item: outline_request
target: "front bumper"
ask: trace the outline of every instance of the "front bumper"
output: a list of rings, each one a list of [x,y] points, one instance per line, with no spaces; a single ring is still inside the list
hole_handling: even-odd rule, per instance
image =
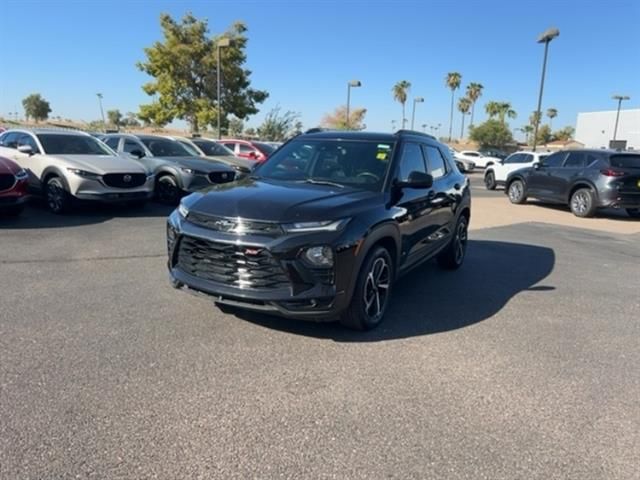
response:
[[[99,181],[83,178],[77,177],[69,179],[71,194],[75,197],[81,200],[98,201],[105,203],[119,203],[131,201],[141,201],[150,199],[153,195],[154,185],[154,176],[149,176],[144,184],[138,187],[130,188],[121,188],[109,187]]]
[[[0,194],[0,209],[5,208],[18,206],[23,205],[29,201],[30,196],[26,194]]]

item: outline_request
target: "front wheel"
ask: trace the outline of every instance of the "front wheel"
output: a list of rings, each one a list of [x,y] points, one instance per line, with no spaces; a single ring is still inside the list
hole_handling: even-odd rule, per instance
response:
[[[371,330],[381,323],[388,304],[393,283],[394,269],[393,261],[388,251],[382,247],[376,247],[367,255],[359,273],[351,303],[347,310],[340,319],[340,323],[347,328],[358,330]]]
[[[494,172],[490,171],[485,174],[484,182],[485,180],[485,185],[488,190],[495,190],[496,186],[495,176]]]
[[[45,194],[47,205],[50,211],[56,214],[61,214],[66,212],[70,209],[71,201],[70,195],[66,190],[60,177],[55,176],[48,179],[45,186]]]
[[[457,222],[453,236],[448,246],[443,251],[438,254],[437,259],[438,264],[443,268],[450,270],[455,270],[461,267],[465,258],[468,239],[468,220],[465,215],[461,215]]]
[[[526,202],[527,196],[526,198],[525,188],[524,184],[522,180],[514,180],[509,184],[508,189],[508,196],[511,203],[516,204],[522,204]]]
[[[570,200],[570,209],[574,215],[583,218],[591,217],[595,214],[596,206],[594,195],[591,189],[587,188],[580,188],[573,193]]]
[[[157,179],[156,188],[156,199],[161,203],[169,205],[176,205],[180,199],[181,192],[176,179],[173,175],[167,174]]]
[[[640,208],[627,208],[626,211],[628,215],[632,218],[640,219]]]

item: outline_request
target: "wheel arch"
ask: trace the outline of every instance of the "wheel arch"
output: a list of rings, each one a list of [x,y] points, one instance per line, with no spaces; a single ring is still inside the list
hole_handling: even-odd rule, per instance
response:
[[[599,197],[598,195],[598,191],[594,184],[587,180],[578,180],[570,187],[566,200],[568,204],[576,191],[583,188],[587,188],[591,190],[595,196],[597,201]]]
[[[44,187],[50,178],[55,177],[59,177],[63,183],[64,186],[67,191],[70,192],[70,188],[69,183],[65,175],[60,168],[53,166],[48,166],[43,172],[41,178],[41,184],[44,190]]]
[[[182,189],[184,184],[182,177],[179,172],[175,168],[167,166],[160,166],[155,172],[155,182],[157,183],[161,177],[169,175],[173,177],[177,181],[178,187]]]

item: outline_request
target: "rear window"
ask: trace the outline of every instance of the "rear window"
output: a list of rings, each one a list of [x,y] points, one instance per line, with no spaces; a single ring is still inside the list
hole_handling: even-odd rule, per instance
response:
[[[625,168],[636,168],[640,169],[640,155],[611,155],[610,158],[610,164],[612,167]]]
[[[268,144],[260,142],[254,142],[254,145],[258,148],[264,153],[268,155],[269,155],[275,151],[274,147]]]

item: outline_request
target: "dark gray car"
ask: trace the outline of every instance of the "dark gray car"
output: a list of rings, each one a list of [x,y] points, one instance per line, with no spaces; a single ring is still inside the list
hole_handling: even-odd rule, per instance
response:
[[[238,176],[243,176],[252,172],[257,165],[257,162],[238,157],[228,148],[214,140],[200,137],[191,139],[191,142],[197,146],[202,151],[204,155],[227,164],[233,168],[238,172]]]
[[[555,153],[530,167],[518,170],[508,176],[505,191],[512,203],[524,203],[529,196],[545,202],[569,205],[570,209],[577,217],[592,217],[598,208],[624,208],[631,217],[640,219],[640,154],[607,150],[568,150]]]
[[[149,135],[117,134],[108,134],[103,137],[104,142],[119,153],[128,155],[139,160],[156,176],[156,198],[164,203],[176,203],[183,194],[198,191],[211,185],[233,181],[236,175],[234,169],[221,162],[193,155],[178,141],[164,137]]]

